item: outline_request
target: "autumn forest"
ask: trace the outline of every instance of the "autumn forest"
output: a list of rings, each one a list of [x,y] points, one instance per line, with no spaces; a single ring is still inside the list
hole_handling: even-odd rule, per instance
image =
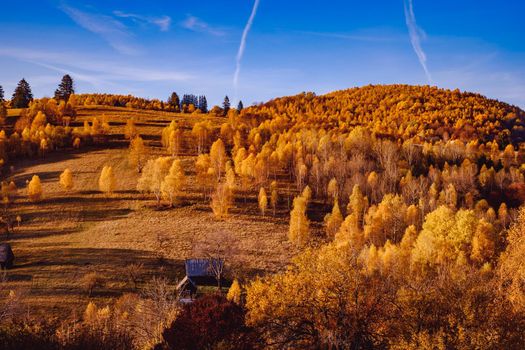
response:
[[[22,79],[10,101],[0,95],[0,138],[2,213],[2,277],[0,283],[0,342],[5,349],[303,349],[515,349],[524,348],[525,306],[525,210],[521,207],[525,199],[525,112],[514,106],[471,93],[426,86],[372,85],[320,95],[305,93],[248,106],[231,107],[227,96],[221,106],[208,107],[205,95],[171,93],[166,101],[107,94],[75,94],[72,77],[65,75],[53,98],[33,99],[29,83]],[[188,268],[193,258],[209,267],[203,273],[212,283],[194,282]]]

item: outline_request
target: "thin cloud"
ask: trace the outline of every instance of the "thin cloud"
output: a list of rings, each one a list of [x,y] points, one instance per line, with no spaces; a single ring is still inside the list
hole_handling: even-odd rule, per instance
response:
[[[171,17],[167,16],[158,17],[154,17],[144,16],[136,14],[131,13],[127,13],[120,11],[114,11],[113,13],[116,17],[123,18],[128,18],[140,23],[144,23],[157,26],[159,30],[164,32],[169,31],[172,21]]]
[[[0,49],[0,57],[8,57],[38,65],[52,70],[64,73],[69,74],[80,80],[85,81],[95,86],[114,85],[120,82],[126,81],[135,82],[183,82],[193,80],[194,76],[186,72],[172,71],[168,69],[155,69],[147,67],[126,66],[119,62],[73,55],[66,53],[11,47],[8,48],[4,47]]]
[[[410,39],[412,46],[424,71],[427,78],[428,83],[432,85],[432,78],[427,66],[427,57],[424,51],[421,46],[421,40],[426,36],[423,30],[417,26],[416,20],[413,8],[413,0],[408,0],[408,4],[404,0],[404,9],[407,27],[408,27]]]
[[[242,35],[240,44],[236,58],[236,69],[234,74],[233,83],[236,95],[238,88],[238,83],[240,72],[242,59],[245,51],[247,38],[252,26],[254,20],[256,15],[260,0],[255,0],[252,10],[251,14],[245,27]]]
[[[199,18],[191,15],[187,15],[187,17],[184,21],[180,23],[181,27],[196,32],[207,33],[216,36],[221,36],[225,35],[224,31],[213,27]]]
[[[100,87],[104,85],[113,85],[106,80],[100,77],[90,74],[83,74],[66,68],[60,67],[54,65],[36,61],[27,61],[29,62],[42,67],[58,72],[65,74],[69,74],[80,81],[85,81],[96,87]]]
[[[138,50],[131,42],[131,38],[132,36],[125,25],[121,22],[110,16],[85,12],[67,5],[64,5],[59,8],[64,12],[76,23],[80,26],[89,31],[100,36],[102,38],[111,46],[116,50],[121,53],[129,55],[137,54]]]

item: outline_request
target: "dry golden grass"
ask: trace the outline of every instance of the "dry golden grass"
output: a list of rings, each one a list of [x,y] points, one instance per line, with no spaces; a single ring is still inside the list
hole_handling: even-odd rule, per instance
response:
[[[274,272],[284,267],[295,251],[287,241],[288,209],[284,206],[276,217],[259,215],[255,195],[248,199],[247,205],[241,198],[228,220],[216,221],[207,202],[198,191],[193,180],[195,151],[188,143],[183,147],[181,159],[189,179],[184,197],[174,209],[156,208],[153,198],[143,196],[135,191],[138,175],[127,161],[127,144],[122,135],[126,120],[133,115],[140,133],[152,148],[151,157],[162,154],[159,141],[162,128],[174,118],[178,121],[184,121],[188,129],[196,122],[209,117],[201,115],[182,115],[170,113],[130,110],[122,108],[94,107],[80,110],[78,121],[79,126],[87,118],[104,113],[109,118],[112,129],[109,147],[92,147],[51,154],[42,159],[23,160],[14,163],[15,171],[12,177],[19,188],[19,197],[10,210],[12,215],[22,215],[22,224],[9,239],[16,255],[15,268],[9,271],[9,283],[14,288],[24,288],[29,291],[28,304],[33,311],[48,312],[59,315],[82,310],[89,298],[82,281],[84,275],[96,271],[104,280],[103,286],[96,288],[91,299],[103,303],[126,292],[135,291],[128,277],[130,264],[144,264],[143,270],[139,277],[139,289],[155,275],[168,276],[174,283],[183,276],[183,260],[196,255],[195,246],[205,244],[208,236],[216,232],[224,232],[234,237],[238,249],[230,261],[233,273],[239,276],[252,276],[256,273]],[[112,165],[117,178],[117,188],[114,194],[106,196],[98,191],[98,177],[103,165]],[[35,174],[41,177],[45,199],[39,204],[28,202],[24,183]],[[74,189],[67,194],[59,185],[58,177],[66,167],[73,171]],[[214,125],[219,126],[223,118],[210,117]]]

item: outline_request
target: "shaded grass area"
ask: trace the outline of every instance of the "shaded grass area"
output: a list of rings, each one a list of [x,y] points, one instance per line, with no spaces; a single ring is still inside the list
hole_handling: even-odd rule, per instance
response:
[[[28,291],[27,302],[31,305],[46,305],[45,309],[41,307],[32,310],[39,312],[53,312],[59,314],[68,314],[72,311],[81,313],[86,304],[91,300],[102,303],[107,303],[108,299],[117,297],[125,293],[135,292],[144,287],[154,276],[163,276],[175,281],[183,277],[182,262],[168,259],[160,261],[158,257],[150,252],[138,250],[120,249],[76,248],[56,243],[44,245],[15,247],[17,254],[15,267],[7,272],[7,279],[11,287]],[[82,281],[83,276],[92,272],[96,272],[102,282],[94,291],[90,298]],[[136,284],[131,282],[129,275],[129,268],[131,264],[140,264],[143,268]]]

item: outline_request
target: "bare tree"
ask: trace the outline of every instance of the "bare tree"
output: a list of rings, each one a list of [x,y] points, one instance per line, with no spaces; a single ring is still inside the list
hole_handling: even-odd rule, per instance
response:
[[[179,311],[179,306],[175,287],[165,278],[160,278],[154,277],[143,290],[136,306],[130,309],[133,310],[126,326],[132,329],[134,333],[134,342],[138,348],[152,348],[157,344],[162,341],[162,333],[173,321],[176,317]]]
[[[201,256],[205,258],[209,261],[209,265],[210,273],[212,273],[217,281],[217,286],[220,293],[222,286],[222,282],[225,273],[228,266],[231,266],[232,262],[231,261],[237,250],[237,245],[236,241],[231,233],[227,231],[214,231],[207,236],[206,239],[196,246],[196,252]]]
[[[0,272],[0,293],[3,297],[0,301],[0,323],[3,323],[14,318],[23,314],[24,304],[24,299],[27,293],[24,289],[11,289],[8,282],[7,274],[8,273],[4,270]]]
[[[143,273],[144,271],[144,264],[142,263],[132,263],[125,266],[125,274],[127,275],[129,283],[131,284],[134,289],[136,289],[138,280]]]
[[[398,176],[398,171],[399,149],[396,144],[392,142],[387,140],[383,140],[375,144],[375,149],[377,158],[380,164],[383,169],[383,177],[382,177],[385,182],[386,191],[390,193],[394,192]]]

